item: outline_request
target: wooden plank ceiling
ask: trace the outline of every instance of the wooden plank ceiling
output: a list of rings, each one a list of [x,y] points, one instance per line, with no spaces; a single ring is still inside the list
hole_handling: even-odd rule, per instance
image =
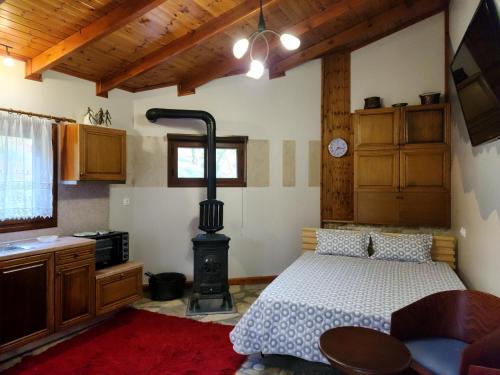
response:
[[[248,59],[236,60],[232,55],[232,46],[235,40],[248,35],[255,30],[258,18],[258,0],[4,0],[0,0],[0,43],[11,46],[10,55],[26,62],[26,78],[41,80],[44,71],[50,69],[96,82],[96,95],[106,96],[110,90],[117,88],[135,92],[168,86],[177,85],[179,95],[191,94],[200,86],[216,78],[245,72],[248,68]],[[334,50],[353,50],[445,9],[448,0],[264,0],[264,12],[268,28],[281,32],[288,31],[300,37],[302,44],[298,51],[288,52],[280,48],[278,39],[271,40],[271,52],[268,64],[271,79],[282,76],[290,69]]]

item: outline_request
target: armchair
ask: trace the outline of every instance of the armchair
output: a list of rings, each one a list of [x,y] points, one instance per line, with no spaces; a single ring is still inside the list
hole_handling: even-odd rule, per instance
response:
[[[463,290],[441,292],[430,295],[393,313],[391,317],[391,334],[404,342],[412,354],[413,359],[412,368],[422,374],[457,375],[467,375],[471,365],[496,369],[500,368],[500,298],[483,292]]]

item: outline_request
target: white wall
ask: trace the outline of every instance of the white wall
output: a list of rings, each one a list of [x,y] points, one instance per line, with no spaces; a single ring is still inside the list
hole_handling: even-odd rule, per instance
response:
[[[399,102],[406,102],[410,104],[420,104],[419,94],[432,91],[444,93],[444,12],[433,16],[355,51],[351,52],[351,111],[364,107],[364,98],[377,95],[383,99],[383,106],[387,107]]]
[[[175,88],[162,89],[134,95],[134,124],[129,133],[145,136],[163,137],[169,132],[205,132],[202,124],[184,121],[181,126],[165,126],[149,124],[144,113],[150,108],[155,107],[205,110],[213,114],[217,122],[217,135],[247,135],[251,139],[270,140],[270,187],[218,188],[218,199],[225,202],[224,217],[225,228],[222,232],[231,238],[229,254],[229,277],[240,277],[278,274],[300,254],[300,227],[319,225],[319,187],[308,187],[308,141],[320,139],[321,85],[321,63],[316,60],[287,73],[287,77],[270,81],[266,79],[257,81],[241,76],[216,80],[198,89],[195,96],[178,97]],[[113,186],[111,190],[111,226],[127,229],[131,232],[134,259],[144,261],[146,270],[155,272],[164,271],[177,271],[192,276],[193,268],[191,239],[198,231],[198,201],[205,199],[205,189],[195,188],[169,188],[165,186]],[[282,140],[295,140],[297,145],[296,156],[296,187],[282,187]],[[131,198],[131,206],[122,206],[123,197]],[[164,120],[164,124],[179,124],[179,122]]]
[[[113,125],[119,127],[129,127],[132,122],[132,111],[131,94],[116,90],[112,92],[108,100],[95,96],[95,84],[93,83],[51,71],[45,73],[43,83],[24,79],[24,63],[17,61],[14,67],[7,67],[0,62],[0,107],[60,116],[71,118],[81,121],[88,106],[94,109],[102,107],[110,110],[113,118]],[[69,186],[59,185],[58,218],[59,226],[55,228],[33,231],[28,231],[0,234],[0,242],[33,237],[44,234],[69,234],[79,231],[106,229],[109,224],[109,184],[83,183],[77,186]]]
[[[492,293],[500,296],[500,222],[499,218],[500,202],[500,196],[498,188],[500,184],[500,141],[472,147],[468,136],[456,91],[452,88],[450,99],[452,108],[452,225],[459,239],[459,262],[460,274],[469,287]],[[454,53],[462,38],[480,0],[452,0],[450,4],[450,35],[452,47]],[[466,237],[459,235],[460,228],[466,229]],[[500,9],[500,0],[496,0],[497,10]]]

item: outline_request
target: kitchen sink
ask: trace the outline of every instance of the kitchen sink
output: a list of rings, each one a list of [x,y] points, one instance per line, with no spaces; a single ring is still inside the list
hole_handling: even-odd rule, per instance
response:
[[[30,247],[26,245],[19,245],[7,244],[3,244],[5,245],[0,245],[0,253],[5,252],[10,252],[24,250],[30,250]]]

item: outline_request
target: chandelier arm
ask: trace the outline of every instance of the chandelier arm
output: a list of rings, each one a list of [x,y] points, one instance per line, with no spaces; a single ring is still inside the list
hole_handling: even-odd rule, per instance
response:
[[[282,35],[280,34],[279,33],[275,31],[270,29],[266,29],[265,32],[269,32],[279,37]]]
[[[270,30],[266,30],[259,32],[255,35],[253,40],[251,41],[250,48],[250,56],[251,60],[254,60],[253,53],[253,49],[255,42],[259,37],[263,39],[266,45],[266,54],[263,60],[263,62],[264,64],[267,60],[269,55],[270,49],[269,43],[267,39],[263,34]]]

